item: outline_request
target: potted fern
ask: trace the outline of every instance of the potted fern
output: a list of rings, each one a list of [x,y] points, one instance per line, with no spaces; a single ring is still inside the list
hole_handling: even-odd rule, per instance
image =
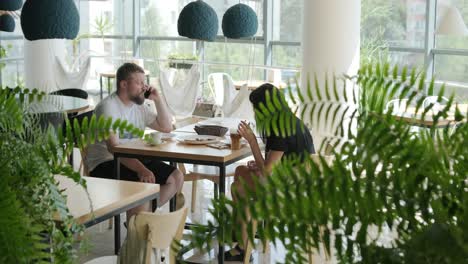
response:
[[[318,159],[310,158],[301,163],[287,160],[276,166],[263,184],[257,184],[254,189],[250,189],[246,198],[235,204],[223,196],[213,200],[213,209],[209,210],[214,220],[195,228],[191,245],[209,251],[215,238],[225,244],[231,244],[233,240],[241,241],[240,227],[235,222],[240,218],[247,222],[250,243],[257,237],[264,246],[269,241],[282,243],[286,249],[285,263],[309,263],[320,254],[322,260],[344,263],[465,263],[468,258],[468,186],[468,140],[467,109],[456,109],[455,119],[461,121],[454,127],[441,129],[431,128],[414,132],[409,125],[391,114],[391,110],[385,109],[386,103],[392,99],[405,98],[419,112],[436,123],[454,109],[455,104],[452,96],[442,110],[433,116],[429,116],[432,105],[424,108],[422,103],[425,96],[434,94],[434,81],[427,83],[424,74],[419,74],[385,64],[370,64],[362,67],[356,76],[335,78],[330,86],[325,87],[329,92],[321,92],[319,85],[309,86],[306,94],[291,91],[289,100],[301,106],[296,113],[275,110],[282,104],[271,100],[256,115],[257,127],[267,133],[286,136],[296,132],[288,125],[292,116],[299,115],[305,120],[311,120],[311,126],[337,127],[335,133],[327,137],[322,146],[332,145],[333,162],[328,162],[323,156]],[[336,83],[342,81],[355,83],[353,96],[339,88]],[[440,101],[444,93],[443,86],[437,95]],[[320,119],[324,114],[328,119]]]
[[[79,173],[73,171],[67,160],[74,146],[84,149],[89,143],[109,137],[109,131],[126,130],[143,136],[143,132],[124,122],[104,118],[98,119],[94,116],[89,120],[85,118],[80,125],[77,120],[73,125],[67,120],[64,129],[54,130],[50,128],[45,131],[41,128],[38,117],[28,111],[24,103],[25,98],[39,100],[45,96],[41,91],[17,88],[13,89],[0,89],[0,160],[0,263],[40,263],[46,261],[57,263],[73,263],[75,255],[73,248],[74,234],[83,232],[83,227],[76,223],[67,208],[66,199],[59,188],[54,176],[58,174],[63,175],[86,187]]]

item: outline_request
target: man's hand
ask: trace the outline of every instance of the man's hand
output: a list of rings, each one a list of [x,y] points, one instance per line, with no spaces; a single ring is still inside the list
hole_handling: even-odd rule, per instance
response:
[[[159,93],[156,88],[153,87],[149,85],[147,85],[146,84],[145,89],[151,91],[150,95],[149,95],[148,99],[155,101],[155,103],[159,103],[161,101],[161,97]]]
[[[155,183],[155,177],[152,171],[149,170],[145,168],[145,169],[140,172],[138,172],[138,176],[141,182],[148,183]]]

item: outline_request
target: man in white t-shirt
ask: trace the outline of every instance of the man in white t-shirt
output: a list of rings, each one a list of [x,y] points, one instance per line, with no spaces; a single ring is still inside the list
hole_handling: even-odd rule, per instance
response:
[[[116,77],[117,91],[103,100],[97,105],[95,110],[97,117],[102,116],[125,120],[143,131],[147,127],[163,132],[170,132],[172,129],[172,117],[163,99],[154,87],[145,85],[145,79],[144,70],[139,66],[133,63],[124,63],[117,71]],[[160,205],[164,204],[176,194],[181,191],[184,182],[183,175],[178,169],[163,162],[153,159],[142,159],[120,158],[121,167],[120,172],[120,180],[137,181],[151,183],[156,183],[161,185],[159,203]],[[128,142],[137,139],[130,133],[126,132],[121,134],[112,134],[108,140],[99,142],[88,147],[86,161],[90,172],[90,176],[104,178],[114,178],[114,173],[113,156],[109,149],[114,146]],[[132,209],[127,212],[127,219],[138,212],[149,210],[149,204]],[[145,103],[144,93],[150,90],[149,100],[154,101],[157,113],[154,111],[154,107],[147,101]]]

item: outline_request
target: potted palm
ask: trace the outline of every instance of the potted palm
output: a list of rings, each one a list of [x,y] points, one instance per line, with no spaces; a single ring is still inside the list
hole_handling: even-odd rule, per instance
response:
[[[143,136],[143,132],[120,120],[98,119],[94,116],[90,119],[85,118],[80,125],[77,121],[72,124],[67,120],[63,129],[54,130],[50,128],[45,131],[41,128],[39,118],[24,107],[25,98],[37,100],[41,100],[45,94],[36,90],[22,89],[18,87],[14,89],[0,89],[0,160],[0,263],[40,263],[46,261],[57,263],[73,263],[76,251],[73,250],[74,234],[83,232],[83,227],[76,223],[67,208],[66,199],[62,193],[54,176],[58,174],[63,175],[86,187],[79,173],[73,171],[67,160],[74,146],[84,149],[88,144],[109,137],[109,131],[126,130]]]
[[[447,104],[435,115],[429,116],[432,105],[424,107],[422,103],[425,96],[434,94],[434,81],[427,83],[424,74],[419,74],[385,64],[364,65],[356,76],[335,78],[326,93],[320,91],[318,81],[307,89],[307,94],[291,91],[289,100],[300,105],[299,112],[276,111],[282,104],[275,99],[269,100],[262,110],[256,113],[257,127],[267,133],[285,136],[295,132],[289,121],[293,115],[301,115],[304,120],[311,120],[311,126],[337,127],[335,133],[327,137],[323,146],[332,144],[334,159],[331,163],[322,156],[318,159],[308,158],[302,163],[292,160],[282,161],[267,178],[266,183],[259,184],[247,191],[248,195],[235,204],[223,196],[213,200],[213,208],[210,212],[214,220],[195,228],[192,243],[197,248],[209,251],[215,238],[225,244],[241,240],[240,228],[235,221],[240,218],[247,223],[250,243],[257,237],[264,245],[269,241],[282,243],[286,249],[285,263],[310,263],[315,256],[320,254],[341,263],[464,263],[468,258],[468,215],[467,202],[468,140],[467,109],[455,109],[455,120],[461,121],[454,127],[437,129],[437,123],[449,114],[455,106],[452,95]],[[436,125],[431,128],[413,132],[409,124],[394,116],[385,107],[388,100],[406,98],[415,110],[433,121]],[[342,80],[356,84],[353,95],[339,89],[336,83]],[[437,95],[440,101],[444,93],[443,86]],[[323,115],[328,116],[326,120],[318,118]]]

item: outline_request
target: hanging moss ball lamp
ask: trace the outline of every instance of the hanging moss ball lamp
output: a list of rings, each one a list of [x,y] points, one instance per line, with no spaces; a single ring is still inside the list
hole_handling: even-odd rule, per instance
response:
[[[216,38],[219,28],[217,15],[214,9],[203,1],[200,0],[190,3],[183,8],[179,16],[178,21],[178,31],[179,35],[193,39],[199,40],[212,41]]]
[[[18,10],[22,7],[23,3],[23,1],[21,0],[0,0],[0,10],[7,11],[14,11]]]
[[[14,19],[11,15],[7,14],[5,14],[0,16],[0,31],[11,32],[13,32],[15,29],[15,23]]]
[[[75,39],[79,31],[80,19],[78,10],[73,0],[26,0],[23,7],[21,15],[21,24],[23,32],[26,38],[31,41],[43,39]]]
[[[254,10],[250,6],[243,4],[236,4],[227,10],[223,17],[222,24],[222,28],[224,36],[228,38],[237,39],[242,38],[253,37],[257,33],[258,27],[258,18]]]

